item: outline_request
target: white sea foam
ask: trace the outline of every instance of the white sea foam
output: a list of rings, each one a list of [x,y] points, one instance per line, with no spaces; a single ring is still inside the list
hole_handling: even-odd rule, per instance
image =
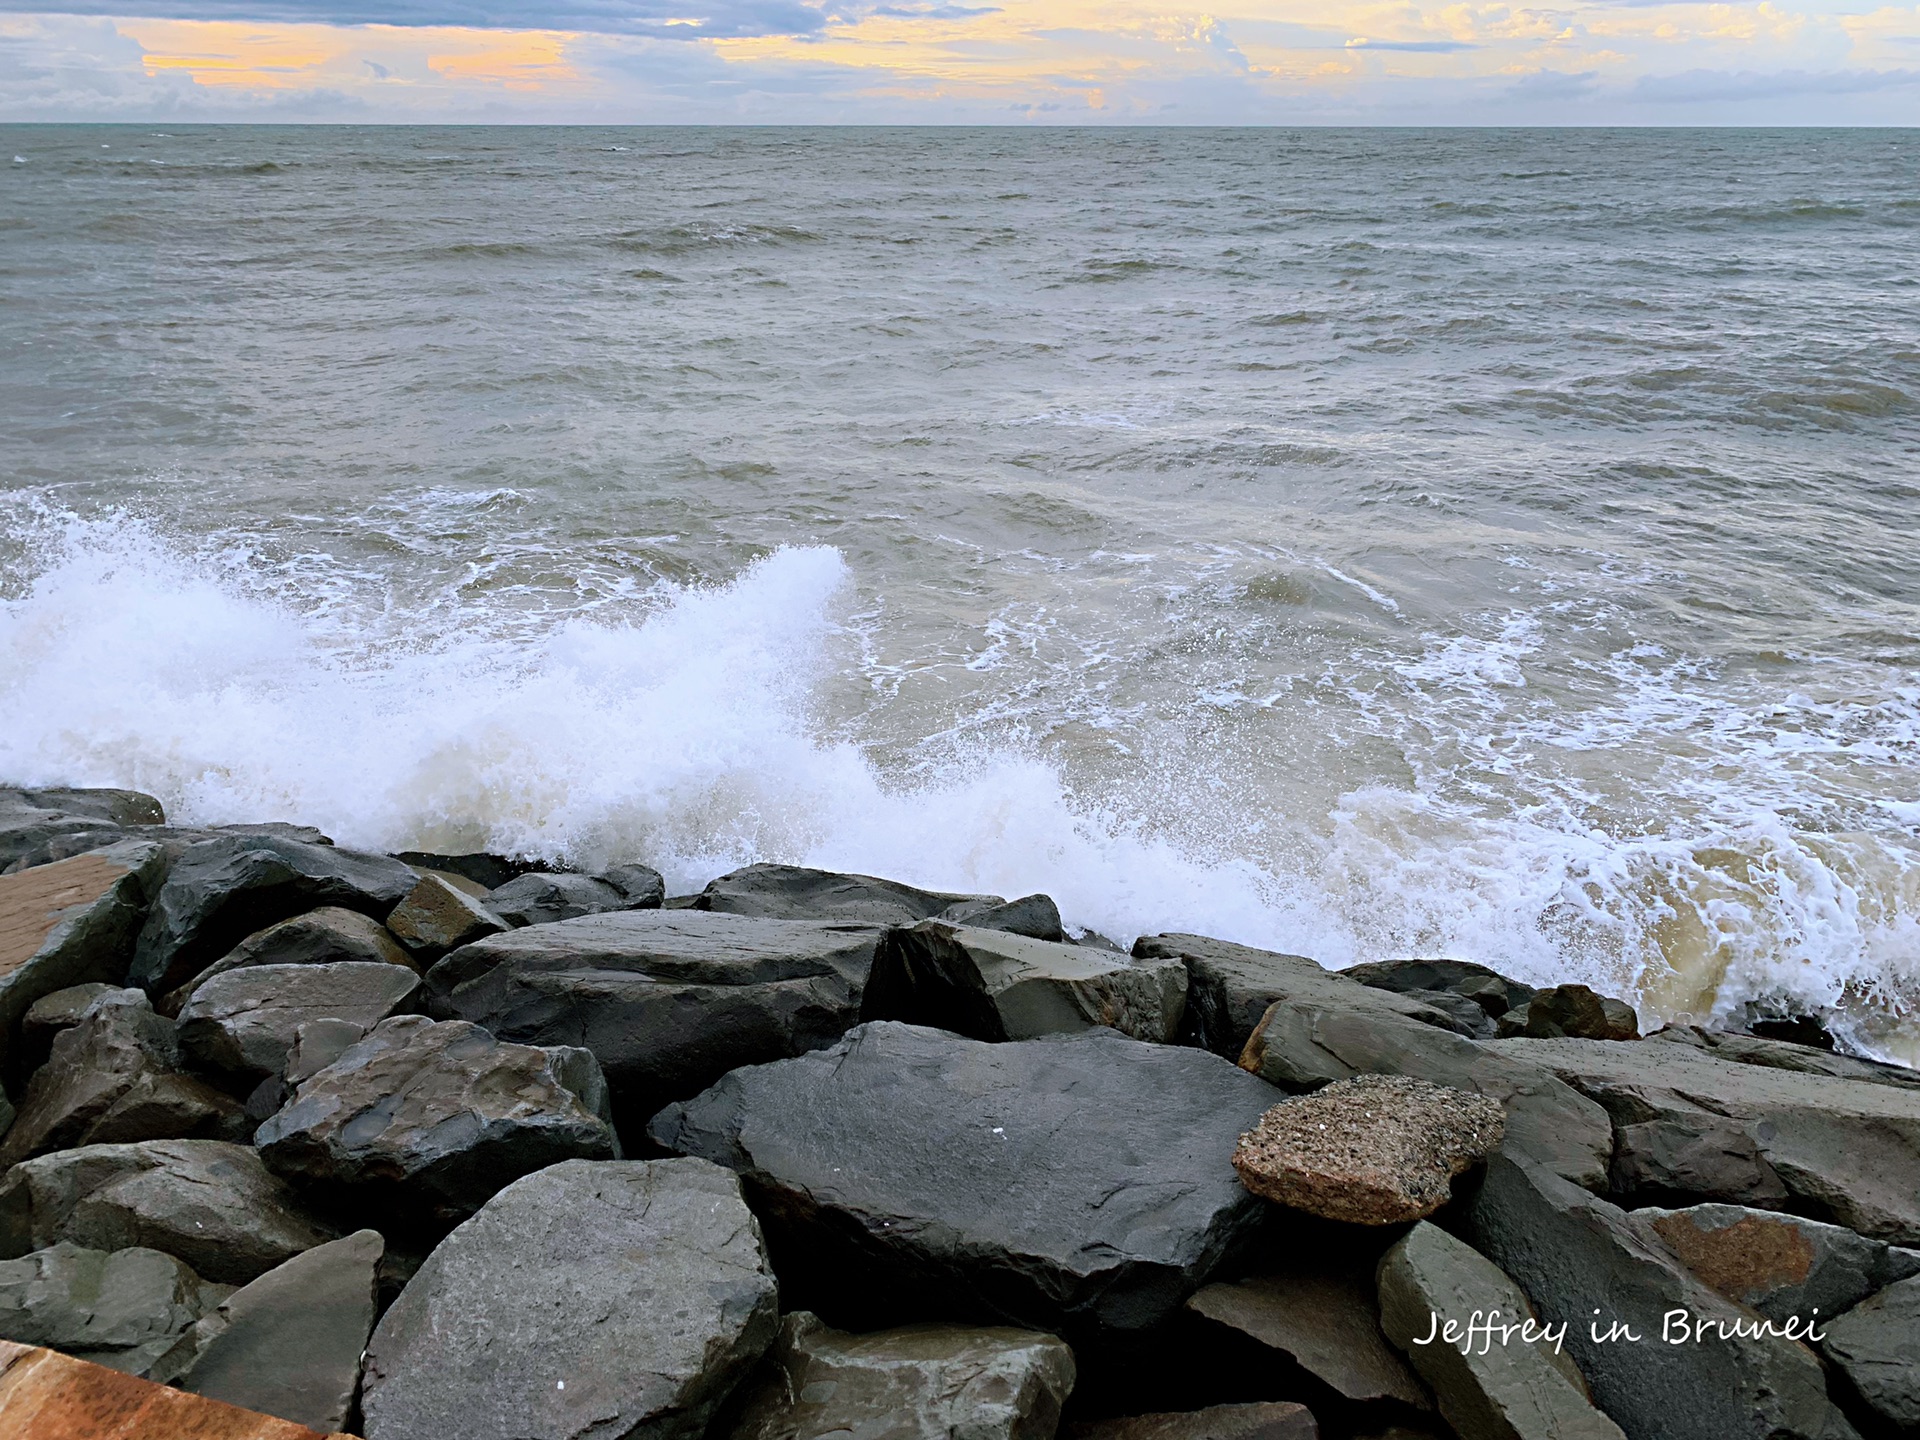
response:
[[[1900,1015],[1920,989],[1920,849],[1890,835],[1800,829],[1766,803],[1701,810],[1659,831],[1614,831],[1569,800],[1491,805],[1482,792],[1418,794],[1402,785],[1361,785],[1325,815],[1294,815],[1274,796],[1256,824],[1209,823],[1208,751],[1188,757],[1198,783],[1141,788],[1063,771],[1019,747],[979,748],[888,774],[815,711],[822,691],[859,648],[841,629],[855,586],[841,553],[821,546],[780,549],[716,587],[658,587],[639,616],[499,623],[477,609],[439,620],[394,613],[371,596],[350,616],[334,601],[314,612],[292,566],[269,567],[249,551],[174,545],[135,521],[41,522],[13,598],[0,605],[0,776],[29,783],[128,784],[157,793],[183,822],[297,819],[365,848],[488,848],[592,865],[631,858],[658,865],[681,890],[749,860],[772,859],[883,874],[939,888],[1054,894],[1070,922],[1118,937],[1182,928],[1313,955],[1329,965],[1415,953],[1465,955],[1536,982],[1576,978],[1635,995],[1659,1014],[1721,1010],[1776,992],[1857,1015],[1861,1044],[1911,1054]],[[1536,638],[1517,615],[1489,642],[1436,639],[1402,673],[1409,683],[1467,697],[1458,744],[1488,713],[1472,697],[1517,685]],[[1619,742],[1629,724],[1701,726],[1650,670],[1627,697],[1640,716],[1584,720],[1585,732],[1532,737],[1575,746]],[[1751,716],[1718,717],[1735,737]]]

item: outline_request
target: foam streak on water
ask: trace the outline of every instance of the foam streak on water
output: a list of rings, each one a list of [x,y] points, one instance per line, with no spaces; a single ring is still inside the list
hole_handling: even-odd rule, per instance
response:
[[[15,127],[0,278],[0,781],[139,785],[188,822],[293,818],[369,848],[495,848],[577,863],[644,859],[685,889],[754,858],[870,871],[942,888],[1054,893],[1071,922],[1117,936],[1184,927],[1346,963],[1417,953],[1475,957],[1532,981],[1577,977],[1636,997],[1648,1017],[1727,1015],[1751,1001],[1832,1012],[1859,1047],[1920,1060],[1920,478],[1920,225],[1913,134],[1717,133],[334,131]]]

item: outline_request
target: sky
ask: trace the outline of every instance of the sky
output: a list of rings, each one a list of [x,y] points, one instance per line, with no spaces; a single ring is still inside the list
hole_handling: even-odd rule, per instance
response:
[[[397,0],[73,0],[69,11],[43,11],[45,0],[0,0],[0,121],[1032,124],[1661,124],[1920,125],[1920,7],[1859,0],[1561,0],[1536,6],[1439,0],[1218,0],[1218,8],[1187,10],[1172,0]]]

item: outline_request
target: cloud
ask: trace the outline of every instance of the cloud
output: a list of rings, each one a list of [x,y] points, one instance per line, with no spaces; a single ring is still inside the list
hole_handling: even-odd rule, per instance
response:
[[[1416,41],[1380,40],[1357,36],[1346,41],[1343,48],[1355,50],[1363,49],[1415,53],[1432,53],[1441,54],[1472,50],[1480,48],[1476,43],[1450,40]]]
[[[1676,74],[1638,77],[1630,92],[1633,99],[1646,102],[1694,104],[1737,101],[1767,101],[1794,96],[1815,95],[1835,96],[1865,94],[1920,86],[1920,70],[1851,70],[1824,72],[1738,72],[1693,70]]]
[[[448,27],[501,30],[544,30],[646,36],[669,39],[704,39],[817,34],[828,24],[823,10],[805,0],[586,0],[401,0],[391,4],[373,0],[129,0],[59,0],[51,7],[42,0],[0,0],[0,12],[121,17],[135,9],[142,18],[237,22],[253,24],[322,24],[338,26]]]

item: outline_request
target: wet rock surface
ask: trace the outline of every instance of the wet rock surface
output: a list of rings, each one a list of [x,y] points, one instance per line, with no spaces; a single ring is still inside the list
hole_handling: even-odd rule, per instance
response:
[[[200,986],[182,1008],[178,1018],[180,1047],[203,1068],[253,1082],[283,1074],[300,1028],[313,1020],[342,1020],[369,1029],[392,1016],[413,1009],[423,986],[420,977],[407,967],[383,963],[337,962],[320,964],[264,965],[229,971]]]
[[[1631,1006],[1616,998],[1603,996],[1582,984],[1567,984],[1540,991],[1499,1019],[1499,1035],[1546,1039],[1569,1038],[1616,1041],[1639,1039],[1637,1016]]]
[[[440,1244],[382,1318],[369,1345],[363,1399],[367,1440],[445,1440],[453,1416],[463,1440],[586,1440],[603,1436],[697,1437],[775,1339],[779,1323],[775,1285],[759,1230],[733,1175],[701,1160],[569,1162],[516,1181]]]
[[[456,947],[505,931],[507,925],[476,898],[437,876],[425,875],[387,918],[386,926],[411,955],[428,964]]]
[[[951,907],[994,907],[1005,903],[1000,897],[929,891],[872,876],[838,873],[785,865],[755,864],[713,880],[692,902],[701,911],[765,918],[819,920],[878,927],[907,926],[938,916]]]
[[[46,1346],[132,1374],[142,1374],[174,1346],[179,1337],[226,1296],[228,1287],[209,1284],[173,1256],[140,1247],[108,1252],[61,1242],[17,1259],[0,1261],[0,1339],[25,1345]]]

